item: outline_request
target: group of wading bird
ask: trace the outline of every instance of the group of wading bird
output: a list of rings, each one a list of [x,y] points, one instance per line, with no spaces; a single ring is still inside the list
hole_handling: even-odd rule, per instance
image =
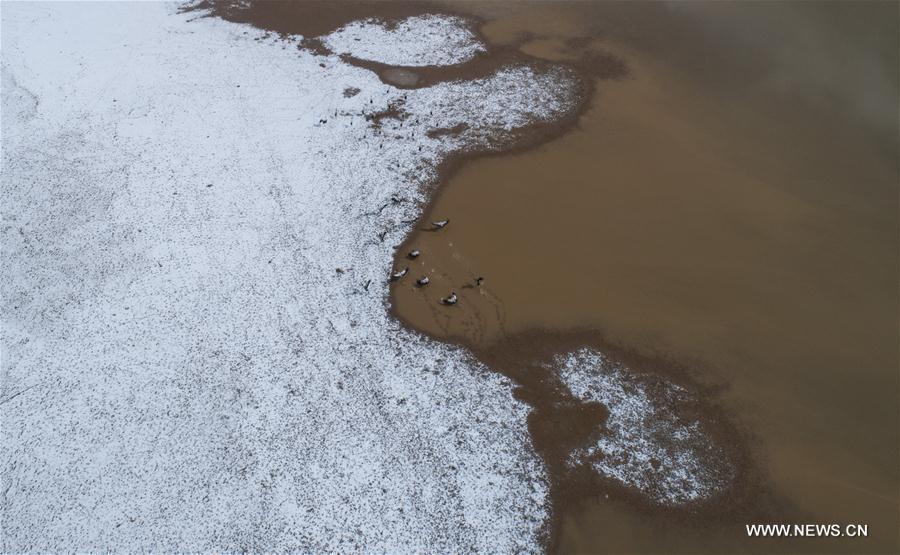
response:
[[[458,301],[459,297],[455,291],[452,289],[449,295],[440,299],[441,304],[449,306],[455,305]],[[441,230],[449,224],[449,219],[431,222],[431,227],[423,230],[435,232]],[[410,268],[407,266],[402,269],[391,274],[391,281],[398,281],[408,274]],[[415,281],[417,287],[426,287],[430,282],[429,276],[422,276]],[[407,258],[412,260],[417,258],[421,255],[420,250],[416,249],[407,253]],[[482,277],[475,278],[475,286],[480,286],[483,281]],[[466,287],[472,287],[471,285]]]

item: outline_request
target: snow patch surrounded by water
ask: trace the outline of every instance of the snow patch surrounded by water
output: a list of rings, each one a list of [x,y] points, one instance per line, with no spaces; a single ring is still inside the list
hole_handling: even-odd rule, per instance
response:
[[[468,21],[457,16],[424,15],[406,18],[398,22],[389,23],[374,19],[352,22],[322,38],[323,44],[336,54],[347,54],[356,58],[378,62],[390,65],[415,67],[452,65],[468,61],[480,52],[484,51],[484,46],[472,31]]]
[[[679,416],[679,409],[696,401],[684,388],[659,378],[642,377],[608,360],[601,354],[589,349],[583,349],[557,359],[561,376],[573,395],[583,400],[602,403],[609,411],[606,428],[594,446],[574,452],[569,460],[572,465],[588,463],[602,475],[639,490],[657,504],[678,505],[709,498],[724,488],[732,478],[725,453],[707,437],[698,419]]]
[[[509,381],[487,370],[464,351],[407,331],[387,313],[388,278],[395,246],[405,237],[435,182],[437,164],[459,149],[503,144],[503,136],[530,122],[554,120],[573,108],[571,76],[564,71],[540,73],[526,67],[507,67],[484,79],[404,92],[382,84],[374,73],[304,50],[249,27],[177,12],[173,4],[155,3],[13,3],[3,7],[2,361],[0,459],[3,481],[2,551],[82,551],[527,552],[539,550],[539,536],[548,514],[546,474],[526,430],[527,407],[513,398]],[[366,35],[373,52],[405,52],[391,61],[409,63],[415,51],[397,31]],[[398,105],[404,119],[387,119],[376,129],[367,116]],[[452,54],[433,37],[443,55],[428,61],[446,63],[472,55],[472,45]],[[459,136],[427,137],[429,129],[468,124]]]

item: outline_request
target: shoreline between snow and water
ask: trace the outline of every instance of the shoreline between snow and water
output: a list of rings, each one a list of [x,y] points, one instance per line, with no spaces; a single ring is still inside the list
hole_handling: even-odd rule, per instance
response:
[[[533,126],[554,125],[578,112],[578,75],[562,65],[505,64],[471,80],[429,81],[426,88],[397,90],[341,56],[294,47],[302,37],[276,38],[245,25],[174,13],[165,5],[104,5],[93,9],[64,5],[12,5],[4,8],[4,176],[5,249],[3,395],[4,549],[14,551],[66,548],[188,550],[538,551],[549,541],[553,481],[533,445],[528,404],[515,397],[520,388],[461,349],[404,329],[387,311],[389,275],[396,243],[403,241],[440,178],[443,163],[461,152],[497,151],[525,139]],[[389,28],[376,21],[355,24],[322,44],[340,44],[347,54],[413,64],[421,51],[371,47],[402,32],[429,36],[430,63],[482,57],[459,20],[431,16]],[[595,363],[565,367],[566,406],[610,401],[578,385],[599,375]],[[665,503],[691,497],[684,489],[646,488],[621,473],[607,474]],[[673,469],[692,478],[694,466]]]

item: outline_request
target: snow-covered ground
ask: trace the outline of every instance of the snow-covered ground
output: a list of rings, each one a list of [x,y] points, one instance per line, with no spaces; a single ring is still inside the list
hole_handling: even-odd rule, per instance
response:
[[[563,69],[539,73],[526,66],[505,67],[487,78],[404,91],[382,84],[372,72],[297,47],[250,27],[178,12],[176,5],[157,3],[5,3],[2,10],[3,266],[2,285],[2,543],[4,552],[77,550],[230,551],[503,552],[538,551],[540,529],[548,516],[546,477],[526,432],[526,406],[513,399],[508,381],[484,368],[463,350],[432,341],[404,329],[387,314],[387,282],[393,254],[437,179],[435,168],[448,154],[463,148],[498,146],[519,126],[560,117],[574,108],[574,76]],[[408,38],[428,36],[428,63],[456,63],[483,48],[458,18],[414,18],[389,31],[372,21],[346,27],[323,41],[336,50],[405,65],[423,56]],[[377,130],[366,116],[391,106],[407,114],[404,120],[385,119]],[[428,130],[468,124],[462,134],[427,137]]]
[[[354,57],[398,66],[416,66],[447,65],[465,62],[484,50],[483,46],[462,18],[449,16],[423,15],[408,18],[390,26],[373,19],[352,22],[342,27],[324,39],[323,43],[335,54],[348,54]]]
[[[157,3],[4,4],[3,9],[3,449],[3,551],[79,550],[233,550],[506,552],[538,549],[537,533],[547,514],[545,477],[525,429],[526,408],[510,396],[510,383],[475,363],[466,353],[407,332],[387,314],[386,295],[393,245],[401,241],[440,159],[452,150],[569,109],[566,74],[536,75],[526,67],[508,68],[485,80],[404,92],[384,85],[370,72],[266,38],[252,28],[176,12],[176,6]],[[377,135],[362,115],[404,100],[411,116],[401,124],[387,119]],[[466,122],[471,128],[460,137],[427,138],[427,129]],[[393,194],[409,200],[373,215]],[[362,92],[348,99],[341,93],[352,86]]]
[[[734,477],[728,466],[728,459],[722,448],[713,443],[703,429],[703,423],[695,417],[679,415],[678,410],[697,402],[690,392],[681,387],[658,378],[640,377],[589,348],[559,357],[556,364],[562,381],[578,399],[602,403],[609,412],[605,432],[596,444],[572,453],[570,460],[571,465],[589,464],[600,474],[641,491],[657,503],[676,506],[709,498],[724,489]]]

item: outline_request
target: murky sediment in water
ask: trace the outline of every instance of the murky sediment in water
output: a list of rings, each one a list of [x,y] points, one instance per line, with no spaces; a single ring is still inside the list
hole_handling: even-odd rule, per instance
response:
[[[536,329],[592,329],[623,349],[671,358],[694,367],[692,378],[722,389],[716,398],[758,439],[757,454],[790,522],[868,523],[868,540],[767,541],[746,538],[742,521],[716,527],[634,510],[621,502],[598,499],[567,508],[560,551],[787,550],[884,552],[896,549],[898,508],[897,337],[897,23],[892,5],[852,9],[846,4],[696,4],[677,6],[580,3],[518,6],[469,6],[489,20],[482,30],[495,44],[511,44],[524,38],[521,51],[548,60],[575,60],[591,50],[619,56],[629,68],[627,78],[602,82],[576,130],[533,151],[469,162],[443,187],[424,220],[451,219],[445,230],[413,235],[398,253],[397,264],[432,279],[427,289],[395,284],[391,293],[396,313],[415,328],[486,351],[509,336]],[[459,293],[460,302],[450,309],[437,302],[452,289]],[[402,258],[412,248],[423,253],[413,261]]]

